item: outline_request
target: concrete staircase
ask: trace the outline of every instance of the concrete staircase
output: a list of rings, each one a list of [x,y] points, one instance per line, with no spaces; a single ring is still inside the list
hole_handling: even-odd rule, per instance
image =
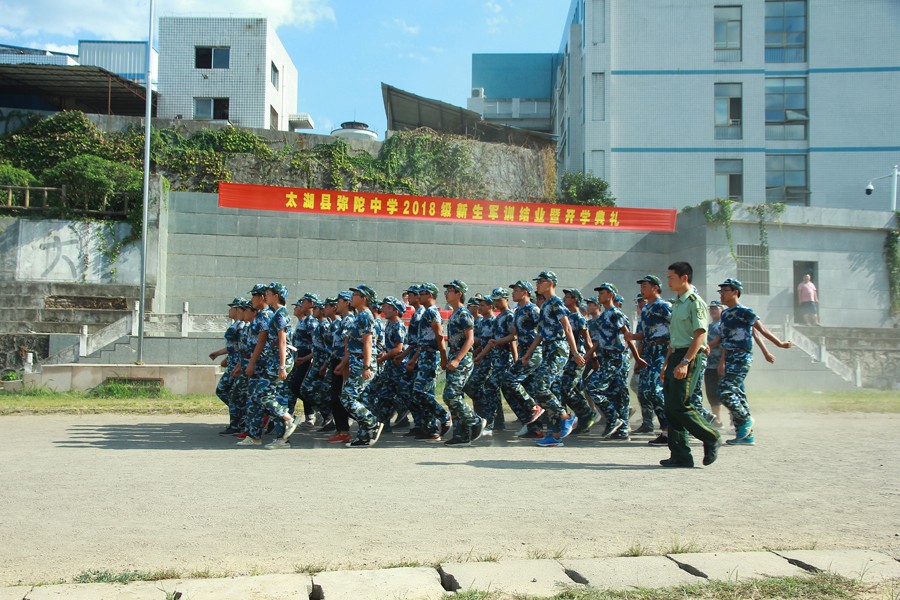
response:
[[[803,327],[793,327],[825,349],[829,353],[858,372],[863,388],[900,389],[900,373],[897,369],[897,365],[900,360],[900,329],[888,328]]]

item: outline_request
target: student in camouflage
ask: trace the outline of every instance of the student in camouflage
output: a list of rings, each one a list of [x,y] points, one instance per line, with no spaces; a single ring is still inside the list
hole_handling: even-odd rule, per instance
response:
[[[422,433],[425,420],[425,407],[421,405],[414,393],[414,383],[417,369],[417,365],[414,361],[418,344],[420,324],[425,308],[421,303],[419,297],[420,285],[414,284],[407,289],[409,304],[413,311],[407,329],[406,348],[402,354],[394,359],[395,364],[403,364],[406,371],[403,382],[403,389],[409,411],[413,418],[413,425],[404,437],[415,437]],[[398,420],[402,417],[398,414]]]
[[[450,440],[445,441],[445,445],[453,447],[468,446],[480,437],[486,421],[475,413],[465,400],[464,389],[473,368],[471,349],[474,343],[474,318],[464,302],[468,287],[466,283],[457,279],[445,284],[445,298],[452,311],[447,321],[447,339],[446,350],[441,349],[441,366],[447,377],[442,399],[449,409],[454,423],[453,435]]]
[[[484,385],[482,398],[483,412],[478,413],[487,420],[486,431],[493,431],[497,426],[496,415],[502,412],[501,397],[501,389],[502,383],[512,365],[517,357],[516,335],[514,329],[514,314],[507,304],[510,296],[509,291],[503,288],[495,288],[490,296],[493,307],[499,313],[493,317],[492,330],[492,336],[483,347],[475,361],[477,365],[486,360],[490,363],[490,371]]]
[[[537,291],[544,299],[541,305],[537,334],[523,356],[522,362],[527,363],[538,348],[542,349],[541,360],[534,374],[534,387],[531,393],[533,399],[549,416],[549,433],[536,444],[542,447],[562,446],[562,439],[569,435],[577,423],[577,416],[567,411],[554,391],[554,384],[559,389],[558,382],[570,354],[579,366],[583,366],[585,362],[584,358],[579,352],[563,300],[554,293],[559,277],[552,271],[544,270],[535,278]]]
[[[438,308],[434,305],[438,290],[435,284],[427,282],[420,286],[419,297],[424,310],[419,325],[416,351],[413,361],[417,367],[413,388],[413,396],[422,408],[424,421],[421,425],[422,431],[415,438],[420,441],[440,441],[442,435],[446,435],[452,427],[452,420],[448,411],[435,400],[435,379],[440,353],[445,352],[442,328],[442,319]]]
[[[564,406],[568,407],[578,418],[577,426],[573,429],[572,434],[585,433],[592,427],[595,421],[595,414],[585,398],[584,391],[583,373],[586,364],[579,365],[575,358],[575,354],[585,356],[587,350],[591,347],[591,343],[586,320],[580,310],[580,304],[584,299],[579,289],[569,288],[563,290],[564,296],[563,300],[568,311],[568,318],[576,341],[577,353],[569,356],[559,380],[557,395]]]
[[[491,300],[478,295],[469,299],[467,303],[470,309],[477,312],[473,328],[474,338],[473,357],[478,357],[493,337],[492,331],[494,318]],[[491,371],[491,360],[484,359],[474,364],[473,370],[464,389],[465,394],[471,397],[474,411],[480,416],[484,418],[492,428],[495,424],[495,420],[498,413],[495,408],[495,414],[489,416],[484,401],[484,392],[486,383]],[[491,429],[486,429],[482,435],[492,435]]]
[[[633,355],[638,368],[646,368],[646,364],[639,355],[633,341],[627,339],[628,320],[622,311],[613,304],[617,289],[613,284],[604,282],[595,289],[598,293],[598,301],[603,310],[597,317],[588,322],[593,344],[587,356],[594,361],[595,369],[585,385],[595,403],[605,415],[607,425],[602,437],[608,439],[628,440],[629,402],[630,398],[627,385],[627,372],[623,370],[622,365],[627,350]]]
[[[289,392],[285,392],[288,370],[292,365],[293,355],[287,348],[287,340],[290,323],[285,306],[288,289],[278,282],[271,282],[265,289],[263,300],[270,309],[266,327],[259,332],[257,346],[247,368],[247,374],[251,377],[250,388],[251,399],[248,410],[249,436],[239,443],[245,445],[259,445],[262,431],[263,416],[267,415],[276,422],[276,439],[267,444],[267,448],[274,449],[286,447],[289,438],[296,428],[296,423],[287,410],[287,400]],[[254,294],[254,299],[259,298],[259,294]]]
[[[330,404],[335,426],[335,434],[326,440],[329,443],[341,443],[346,444],[351,442],[349,428],[349,415],[340,400],[342,389],[349,372],[349,360],[346,355],[347,338],[353,319],[351,309],[352,291],[342,291],[337,296],[337,303],[335,309],[337,317],[332,325],[332,336],[331,359],[329,365],[332,371],[332,377],[330,391]]]
[[[652,433],[653,414],[655,413],[659,421],[661,432],[659,436],[648,443],[659,447],[667,445],[667,431],[668,427],[660,374],[669,343],[669,324],[671,313],[671,304],[661,298],[661,280],[653,275],[647,275],[637,281],[641,288],[641,292],[646,302],[642,310],[637,333],[627,333],[626,339],[641,342],[641,357],[648,366],[645,370],[636,368],[640,374],[639,387],[639,399],[642,411],[642,426],[635,433]]]
[[[237,315],[247,301],[241,297],[236,297],[229,305],[228,317],[233,321],[224,333],[225,343],[224,347],[209,354],[210,359],[214,360],[225,354],[226,358],[222,360],[221,365],[224,369],[216,388],[216,395],[229,409],[229,425],[219,435],[230,435],[240,433],[240,422],[235,420],[235,415],[230,406],[231,393],[236,381],[232,373],[240,360],[240,349],[241,331],[247,324]]]
[[[318,321],[312,337],[312,357],[307,375],[303,379],[299,395],[305,406],[309,405],[322,416],[322,427],[331,421],[331,410],[327,398],[331,380],[331,371],[327,368],[330,356],[330,347],[332,339],[331,324],[331,318],[334,313],[335,299],[329,298],[314,305],[312,316]]]
[[[345,445],[354,448],[368,447],[376,444],[384,427],[362,401],[365,389],[373,377],[374,356],[373,351],[373,336],[375,328],[375,318],[368,306],[376,300],[375,292],[368,285],[360,285],[351,289],[352,294],[351,305],[356,314],[348,330],[346,354],[345,359],[348,365],[348,377],[343,387],[340,399],[341,404],[347,412],[358,424],[357,438]]]
[[[255,347],[256,339],[250,336],[250,325],[256,318],[257,312],[251,300],[245,300],[240,307],[239,315],[244,324],[242,328],[239,343],[239,359],[231,373],[235,382],[230,394],[229,403],[230,420],[238,423],[242,433],[236,434],[240,440],[248,436],[247,411],[249,400],[249,380],[245,371]]]
[[[385,335],[385,350],[376,357],[376,362],[382,366],[365,391],[364,404],[375,414],[378,421],[384,424],[383,433],[391,432],[390,419],[394,413],[400,414],[408,411],[407,396],[404,391],[405,383],[404,379],[406,371],[402,363],[396,364],[393,359],[403,354],[406,328],[400,317],[406,308],[403,302],[392,296],[387,296],[382,301],[382,311],[386,318]]]
[[[742,290],[742,282],[729,277],[719,285],[720,300],[725,307],[721,315],[721,338],[722,355],[719,365],[719,373],[721,377],[718,389],[719,400],[728,408],[735,425],[736,437],[725,442],[731,445],[754,445],[753,420],[747,400],[744,382],[752,363],[752,346],[754,337],[761,335],[781,348],[791,348],[792,342],[782,341],[763,326],[761,321],[753,310],[739,303]],[[775,357],[760,342],[760,347],[768,362],[775,362]]]
[[[718,300],[713,300],[708,304],[709,320],[707,339],[707,362],[703,377],[707,401],[714,416],[713,425],[717,428],[722,428],[721,413],[722,404],[719,399],[718,392],[719,379],[718,368],[722,353],[722,348],[720,343],[721,331],[721,321],[722,303]]]
[[[504,376],[501,382],[503,394],[511,408],[524,426],[519,433],[521,437],[540,439],[544,437],[541,426],[535,422],[545,413],[542,407],[534,403],[528,389],[533,387],[533,374],[541,363],[543,350],[539,346],[525,359],[524,354],[530,347],[536,336],[540,312],[536,305],[531,302],[531,297],[534,292],[534,286],[530,281],[520,280],[508,287],[512,289],[512,298],[517,304],[513,318],[513,334],[518,350],[518,358]]]
[[[313,336],[319,322],[313,315],[314,306],[319,302],[319,298],[316,294],[306,293],[294,304],[294,316],[299,320],[294,328],[290,345],[294,347],[294,366],[288,379],[288,388],[292,391],[288,406],[291,414],[295,412],[296,401],[300,396],[303,381],[309,371],[312,359],[313,347]],[[302,425],[309,427],[313,426],[315,422],[315,408],[313,404],[304,402],[304,420]]]

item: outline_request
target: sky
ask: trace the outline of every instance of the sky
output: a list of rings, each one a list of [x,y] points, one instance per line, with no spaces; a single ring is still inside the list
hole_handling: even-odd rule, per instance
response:
[[[534,53],[557,52],[571,0],[256,0],[251,4],[244,0],[156,0],[157,16],[264,17],[270,19],[299,72],[298,111],[311,114],[315,124],[314,133],[327,134],[346,120],[364,121],[383,139],[386,121],[381,90],[382,82],[419,95],[464,107],[471,91],[471,57],[473,53]],[[75,2],[68,0],[0,0],[0,43],[76,53],[78,40],[147,40],[150,0],[123,3],[110,0]]]

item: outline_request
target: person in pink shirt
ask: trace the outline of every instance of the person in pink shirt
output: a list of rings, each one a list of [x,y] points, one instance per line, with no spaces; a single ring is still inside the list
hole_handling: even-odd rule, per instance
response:
[[[811,281],[811,274],[805,274],[802,281],[797,288],[798,298],[801,318],[806,325],[819,325],[818,312],[818,297],[816,285]]]

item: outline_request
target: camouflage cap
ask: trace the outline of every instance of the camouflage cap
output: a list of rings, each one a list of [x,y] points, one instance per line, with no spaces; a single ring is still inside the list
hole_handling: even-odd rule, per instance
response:
[[[412,284],[407,288],[406,292],[416,294],[420,291],[420,286],[417,284]]]
[[[503,299],[507,299],[511,296],[507,289],[498,287],[493,289],[490,296],[491,300]]]
[[[390,296],[386,296],[381,302],[382,305],[388,305],[395,309],[400,315],[404,314],[406,307],[402,300],[397,299],[396,297]]]
[[[242,304],[246,303],[247,301],[245,298],[241,297],[235,297],[232,301],[232,302],[228,304],[229,307],[236,308],[240,308]]]
[[[532,283],[528,281],[524,280],[519,280],[514,283],[509,285],[508,288],[513,288],[518,287],[532,294],[534,291],[534,287]]]
[[[419,286],[419,292],[420,294],[424,292],[429,293],[436,298],[438,293],[438,289],[435,284],[430,282],[426,282]]]
[[[651,284],[661,287],[661,280],[657,277],[653,275],[649,274],[644,276],[640,279],[635,282],[639,284],[646,281]]]
[[[443,285],[444,288],[454,288],[464,294],[468,292],[468,286],[463,280],[455,279],[446,284]]]
[[[260,295],[264,295],[269,287],[264,284],[260,284],[253,285],[252,289],[248,293],[249,295],[254,296]]]
[[[573,296],[579,302],[583,300],[583,295],[579,289],[571,288],[563,288],[563,293]]]
[[[599,291],[604,290],[608,291],[615,295],[618,293],[617,287],[612,284],[608,282],[602,282],[599,286],[594,288],[595,291]]]
[[[252,303],[249,299],[242,299],[242,300],[241,304],[236,308],[245,309],[251,309],[253,308]]]
[[[341,299],[346,301],[349,302],[352,298],[352,292],[348,291],[342,291],[337,294],[337,299]]]
[[[614,303],[619,304],[624,304],[625,300],[623,296],[619,294],[615,294],[614,299]]]
[[[288,290],[286,286],[279,282],[272,282],[266,286],[267,290],[271,290],[275,294],[286,299],[288,295]]]
[[[366,284],[361,284],[356,287],[350,288],[350,291],[358,293],[370,303],[373,303],[377,301],[377,296],[374,290]]]
[[[476,306],[476,307],[480,305],[480,301],[483,299],[480,294],[476,294],[476,295],[469,298],[466,302],[467,306]]]
[[[321,302],[321,298],[317,294],[313,293],[306,293],[301,296],[300,300],[308,300],[314,304]]]
[[[708,303],[708,307],[711,308],[722,308],[723,304],[718,300],[713,300]]]
[[[558,283],[558,278],[556,274],[552,271],[548,270],[545,270],[540,272],[536,278],[534,278],[534,281],[545,280],[551,281],[554,285]]]
[[[595,296],[591,296],[586,299],[586,304],[591,304],[599,305],[599,301],[597,297]]]
[[[337,304],[338,298],[337,296],[333,297],[328,297],[324,300],[323,304],[327,306],[328,305],[334,306]]]
[[[726,287],[730,287],[735,290],[742,291],[743,286],[742,282],[734,278],[728,278],[718,285],[719,288]]]

